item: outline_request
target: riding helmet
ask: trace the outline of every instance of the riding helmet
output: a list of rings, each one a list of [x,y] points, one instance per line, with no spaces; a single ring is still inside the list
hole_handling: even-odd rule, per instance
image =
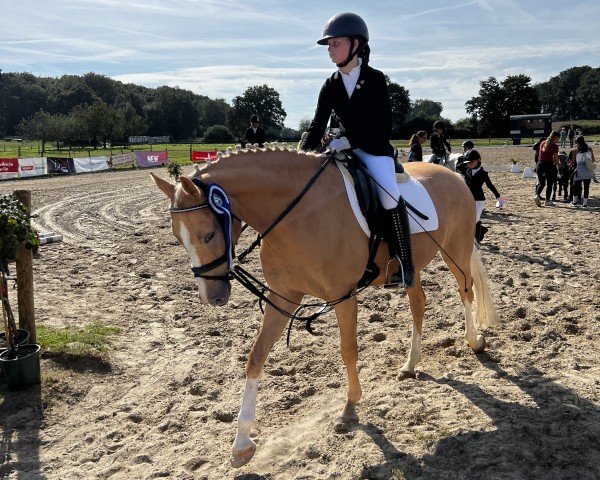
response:
[[[367,26],[363,19],[356,14],[347,12],[335,15],[328,21],[323,30],[322,38],[317,41],[319,45],[327,45],[329,38],[342,37],[361,38],[367,43],[369,39],[369,35]]]
[[[481,156],[477,150],[471,149],[464,154],[465,161],[470,162],[476,160],[480,163],[481,161]]]
[[[470,140],[466,140],[466,141],[462,143],[463,150],[464,149],[470,150],[474,148],[474,143]]]
[[[433,125],[434,130],[435,129],[438,128],[444,130],[445,130],[445,126],[444,122],[440,121],[435,121]]]
[[[257,115],[252,115],[250,121],[253,123],[260,123],[259,118]]]

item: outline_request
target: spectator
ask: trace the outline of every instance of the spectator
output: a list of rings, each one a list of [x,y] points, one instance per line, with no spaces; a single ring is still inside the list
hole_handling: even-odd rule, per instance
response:
[[[573,148],[574,146],[574,131],[573,126],[570,126],[570,127],[568,131],[568,136],[570,144],[570,147]]]
[[[480,244],[489,228],[487,228],[482,225],[480,218],[485,206],[485,196],[483,192],[484,183],[494,195],[496,199],[496,207],[501,208],[505,205],[505,201],[500,195],[490,179],[488,174],[481,165],[481,156],[477,150],[471,149],[464,154],[464,161],[457,166],[457,171],[462,173],[469,188],[474,198],[476,207],[476,227],[475,238]]]
[[[251,125],[246,131],[245,138],[245,142],[251,145],[258,144],[261,149],[264,145],[265,141],[265,134],[264,130],[260,125],[259,117],[256,114],[251,116],[250,123],[251,121]]]
[[[560,148],[566,148],[566,143],[568,135],[568,133],[565,127],[563,126],[560,131]]]
[[[541,193],[546,186],[545,201],[545,206],[554,206],[554,202],[551,200],[552,192],[557,176],[557,170],[560,165],[558,154],[559,148],[557,144],[560,134],[553,130],[548,137],[540,143],[538,161],[536,170],[538,182],[536,189],[535,203],[538,207],[541,206]]]
[[[463,151],[463,153],[465,153],[470,150],[474,149],[475,145],[474,144],[471,140],[467,140],[462,143]]]
[[[445,161],[446,157],[446,147],[449,153],[451,151],[451,147],[444,134],[445,130],[445,126],[444,122],[440,121],[436,121],[433,125],[433,132],[430,138],[430,145],[432,152],[430,162],[433,163],[439,164],[441,160]]]
[[[413,162],[417,161],[422,162],[423,158],[422,145],[426,142],[427,138],[427,133],[425,130],[421,130],[412,135],[409,144],[409,148],[408,161]]]
[[[410,233],[405,205],[396,182],[394,148],[390,142],[392,126],[392,112],[386,77],[381,71],[373,69],[369,64],[370,53],[368,28],[363,19],[354,13],[341,13],[331,18],[324,27],[322,36],[316,43],[327,46],[329,58],[338,68],[325,82],[320,91],[314,117],[308,129],[308,133],[301,145],[301,150],[315,150],[322,138],[332,111],[336,113],[345,130],[344,137],[333,139],[328,146],[333,153],[349,150],[363,162],[377,187],[377,193],[385,215],[385,238],[393,254],[400,262],[401,270],[387,278],[388,286],[404,285],[408,287],[414,286],[414,269],[412,258]]]
[[[584,137],[581,135],[576,138],[577,147],[573,151],[571,159],[575,168],[572,206],[578,206],[579,198],[581,195],[583,186],[582,208],[588,208],[589,189],[591,181],[594,177],[594,170],[589,169],[587,165],[587,161],[595,162],[595,158],[592,150],[585,141]]]

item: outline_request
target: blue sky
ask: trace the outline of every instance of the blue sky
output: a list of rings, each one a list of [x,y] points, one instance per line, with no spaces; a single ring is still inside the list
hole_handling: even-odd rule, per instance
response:
[[[312,117],[320,87],[335,68],[327,56],[326,47],[316,45],[326,21],[336,13],[350,10],[365,18],[370,31],[371,65],[383,71],[395,82],[409,89],[411,100],[428,99],[443,103],[442,115],[453,120],[465,117],[464,103],[479,92],[479,82],[492,76],[501,81],[509,75],[525,74],[531,77],[533,83],[542,82],[570,67],[586,65],[600,67],[600,3],[596,0],[494,0],[458,1],[454,3],[443,0],[416,1],[412,0],[323,2],[318,0],[287,1],[248,0],[0,0],[0,69],[5,72],[29,72],[37,76],[56,76],[94,72],[125,82],[154,87],[163,85],[176,86],[213,98],[222,98],[229,103],[250,86],[267,84],[278,92],[287,116],[284,124],[297,129],[301,118]]]

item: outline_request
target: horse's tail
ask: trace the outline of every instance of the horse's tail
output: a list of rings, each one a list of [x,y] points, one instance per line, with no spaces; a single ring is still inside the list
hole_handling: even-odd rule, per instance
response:
[[[498,315],[492,300],[485,271],[479,255],[478,249],[474,247],[470,263],[471,273],[473,280],[473,285],[475,297],[475,302],[480,325],[490,327],[498,324]]]

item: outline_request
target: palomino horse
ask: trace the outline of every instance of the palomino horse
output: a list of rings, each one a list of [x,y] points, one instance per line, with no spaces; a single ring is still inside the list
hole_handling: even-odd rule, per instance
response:
[[[224,305],[229,297],[230,290],[226,257],[227,241],[217,215],[208,207],[206,189],[196,185],[217,184],[227,194],[233,218],[232,242],[239,237],[241,220],[263,234],[260,252],[264,276],[271,290],[260,332],[249,354],[246,366],[246,383],[234,442],[231,463],[237,467],[246,464],[254,456],[256,445],[249,435],[254,422],[259,375],[274,344],[281,336],[289,319],[285,312],[293,312],[306,294],[333,303],[340,332],[340,347],[348,378],[347,400],[335,425],[336,431],[345,431],[358,421],[356,406],[362,395],[357,369],[357,298],[352,295],[364,271],[369,255],[368,239],[354,216],[339,168],[328,163],[310,188],[306,188],[327,157],[291,151],[259,150],[233,153],[196,171],[191,177],[182,176],[176,185],[153,175],[156,185],[171,199],[172,233],[187,250],[195,274],[201,271],[211,275],[199,275],[198,281],[200,301],[213,305]],[[475,222],[475,206],[472,195],[458,175],[445,168],[427,163],[415,162],[406,165],[406,170],[422,183],[432,198],[439,218],[437,231],[413,234],[411,238],[416,275],[414,287],[406,290],[413,319],[412,338],[408,358],[400,371],[400,378],[415,377],[415,367],[421,358],[421,336],[426,301],[419,273],[439,251],[457,281],[466,321],[465,339],[475,353],[485,349],[485,339],[478,331],[472,310],[472,303],[476,297],[479,322],[483,326],[494,325],[496,316],[479,256],[474,246]],[[389,256],[388,246],[382,243],[375,259],[381,273],[372,285],[382,285]],[[287,207],[304,191],[304,195],[291,210]]]

